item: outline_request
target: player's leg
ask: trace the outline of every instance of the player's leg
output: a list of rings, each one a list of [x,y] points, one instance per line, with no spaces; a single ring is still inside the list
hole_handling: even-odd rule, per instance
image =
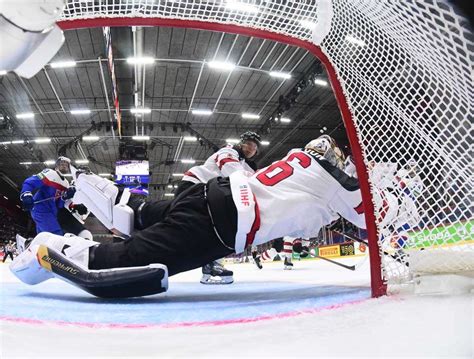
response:
[[[36,225],[36,231],[38,234],[42,232],[47,232],[59,235],[63,235],[64,233],[59,223],[56,215],[52,213],[48,212],[38,212],[34,210],[30,213]]]
[[[251,252],[254,262],[259,269],[262,269],[263,267],[262,263],[261,262],[261,256],[258,252],[257,246],[253,245],[252,244],[251,251]]]
[[[28,284],[36,284],[51,278],[56,277],[74,285],[98,297],[113,298],[134,297],[159,293],[167,290],[168,283],[166,266],[159,264],[151,264],[146,266],[130,268],[118,268],[99,270],[90,270],[88,266],[90,250],[100,244],[74,235],[58,236],[50,233],[44,232],[36,236],[29,247],[16,258],[10,266],[10,270],[21,280]]]
[[[293,246],[295,239],[295,238],[287,236],[283,238],[283,248],[284,264],[284,268],[285,270],[289,270],[293,269],[292,256],[293,250]]]
[[[102,244],[95,249],[89,265],[94,269],[98,269],[146,265],[152,263],[160,263],[168,266],[169,276],[185,271],[200,267],[216,259],[223,258],[234,251],[222,243],[216,235],[209,213],[207,202],[204,193],[204,185],[196,185],[191,189],[187,196],[179,198],[172,203],[165,219],[143,230],[134,232],[130,240],[118,243]],[[236,224],[231,236],[225,239],[228,245],[234,245],[236,229]]]

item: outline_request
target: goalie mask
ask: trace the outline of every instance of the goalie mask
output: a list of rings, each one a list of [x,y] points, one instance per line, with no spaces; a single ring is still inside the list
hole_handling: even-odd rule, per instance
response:
[[[320,155],[333,165],[340,169],[344,169],[344,163],[345,157],[343,153],[337,145],[334,139],[328,135],[323,135],[309,142],[304,148],[305,151],[315,153]]]

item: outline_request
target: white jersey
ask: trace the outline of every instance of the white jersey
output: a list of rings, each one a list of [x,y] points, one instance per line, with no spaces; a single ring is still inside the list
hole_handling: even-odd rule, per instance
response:
[[[241,171],[248,172],[249,175],[256,173],[247,163],[245,159],[241,157],[236,149],[234,149],[232,145],[228,145],[222,148],[207,159],[203,165],[192,167],[190,170],[186,171],[182,180],[195,183],[206,183],[211,179],[217,177],[229,177],[234,171]]]
[[[254,175],[247,179],[242,176],[238,177],[234,175],[230,176],[232,193],[238,213],[238,228],[235,247],[236,253],[242,252],[249,243],[256,245],[284,236],[301,237],[313,237],[318,234],[322,226],[329,224],[341,216],[361,228],[365,228],[365,218],[363,211],[362,199],[357,180],[347,175],[320,156],[313,155],[303,150],[293,151],[280,161],[260,170]],[[246,187],[247,183],[251,193]]]

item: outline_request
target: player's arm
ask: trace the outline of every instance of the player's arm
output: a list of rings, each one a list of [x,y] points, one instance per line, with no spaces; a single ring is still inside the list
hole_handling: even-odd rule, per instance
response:
[[[29,192],[32,193],[44,185],[43,181],[41,179],[38,174],[37,174],[27,178],[23,183],[21,193]]]
[[[217,152],[216,163],[223,177],[228,177],[233,173],[237,171],[246,171],[240,162],[239,154],[235,149],[226,147],[221,149]]]
[[[340,187],[336,194],[329,204],[332,210],[358,227],[364,229],[366,228],[364,209],[360,190],[357,181],[354,177],[352,186]]]
[[[20,202],[21,200],[23,210],[28,211],[32,209],[34,205],[33,193],[44,185],[43,181],[41,179],[38,174],[31,176],[24,181],[22,187],[20,194]]]

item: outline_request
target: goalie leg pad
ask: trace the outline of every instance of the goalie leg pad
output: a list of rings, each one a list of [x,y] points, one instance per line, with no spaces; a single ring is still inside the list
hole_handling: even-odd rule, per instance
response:
[[[54,277],[53,274],[49,271],[42,267],[39,263],[36,255],[39,247],[38,245],[31,245],[23,251],[14,259],[9,268],[12,273],[19,279],[23,282],[30,285],[34,285],[40,283]]]
[[[130,194],[128,189],[124,190],[120,202],[116,206],[116,201],[119,191],[115,184],[111,181],[105,178],[93,174],[83,173],[78,176],[76,182],[77,191],[73,199],[74,203],[83,204],[109,229],[116,229],[122,233],[128,235],[132,232],[134,220],[134,212],[127,204]]]
[[[10,271],[24,283],[32,285],[37,284],[53,277],[51,272],[46,269],[38,263],[38,249],[42,246],[46,246],[55,250],[60,251],[71,260],[85,267],[88,267],[89,255],[89,248],[98,245],[99,243],[76,236],[72,234],[68,234],[61,236],[46,232],[42,232],[33,239],[28,247],[25,244],[22,251],[13,261],[10,266]],[[17,242],[23,242],[24,237],[18,236]]]
[[[166,291],[168,287],[168,271],[166,266],[161,264],[151,264],[147,266],[137,267],[116,268],[100,270],[90,270],[83,266],[72,261],[63,254],[41,244],[38,249],[38,259],[41,266],[52,273],[56,277],[72,284],[95,296],[103,298],[121,298],[138,297],[160,293]]]

